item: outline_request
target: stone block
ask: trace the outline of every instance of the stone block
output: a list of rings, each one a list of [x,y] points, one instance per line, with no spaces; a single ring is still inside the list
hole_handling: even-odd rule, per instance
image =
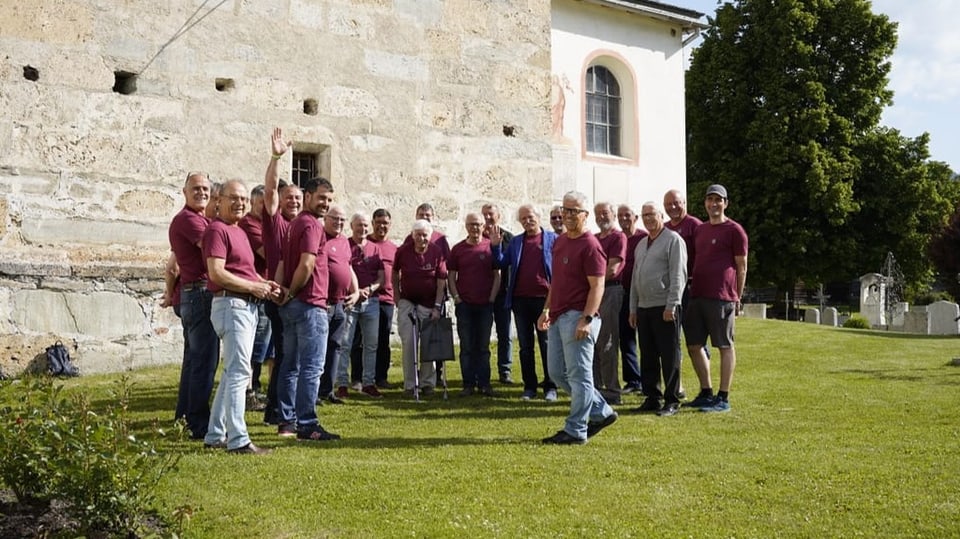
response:
[[[291,0],[288,19],[291,24],[305,27],[316,30],[321,30],[324,28],[323,5],[309,0]]]
[[[165,226],[126,221],[112,221],[64,218],[31,219],[22,223],[21,232],[26,242],[33,244],[87,243],[105,245],[113,244],[159,246],[167,246],[167,231]]]
[[[426,27],[437,26],[441,19],[443,11],[444,3],[440,0],[395,0],[394,5],[394,9],[401,15],[412,19],[419,25]],[[466,16],[470,10],[468,9],[461,12],[461,15]]]
[[[761,303],[759,304],[743,304],[743,309],[742,316],[749,318],[766,319],[766,313],[767,305]]]
[[[804,322],[814,324],[820,324],[820,313],[817,309],[813,308],[804,309]]]
[[[423,57],[395,54],[390,52],[373,50],[366,50],[364,56],[364,64],[369,73],[375,76],[392,79],[415,81],[427,81],[428,71],[427,62]]]
[[[376,37],[376,24],[374,18],[354,8],[340,7],[331,6],[329,14],[328,29],[332,34],[355,38],[365,41],[368,41]]]
[[[324,88],[323,95],[320,105],[319,112],[328,116],[354,118],[377,118],[380,114],[381,106],[377,98],[371,93],[361,89],[335,86]]]
[[[81,44],[92,39],[96,18],[93,3],[73,2],[58,0],[35,0],[30,2],[7,3],[4,7],[4,15],[0,19],[0,39],[5,40],[13,39],[63,44]]]
[[[838,327],[838,312],[836,308],[832,307],[825,307],[823,314],[823,318],[821,324],[832,327]]]
[[[957,320],[960,315],[960,306],[955,303],[944,301],[938,301],[929,305],[927,311],[929,316],[930,326],[930,334],[935,335],[956,335],[960,334],[960,321]]]
[[[73,335],[81,335],[89,337],[112,338],[145,333],[145,319],[143,309],[135,299],[127,295],[111,292],[101,292],[86,294],[40,290],[22,290],[14,293],[12,318],[21,331],[31,333],[47,333]]]
[[[904,318],[903,331],[909,333],[913,333],[925,335],[929,335],[931,330],[929,314],[925,311],[916,310],[912,310],[904,313]]]

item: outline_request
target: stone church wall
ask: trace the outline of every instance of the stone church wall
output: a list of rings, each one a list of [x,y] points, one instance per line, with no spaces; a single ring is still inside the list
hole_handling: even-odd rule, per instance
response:
[[[181,327],[170,309],[161,309],[162,265],[168,253],[167,224],[184,203],[180,190],[187,170],[204,170],[216,181],[239,177],[251,187],[260,182],[269,157],[269,132],[280,125],[297,148],[320,152],[321,171],[333,181],[339,201],[349,214],[386,206],[394,215],[393,238],[402,239],[412,222],[416,204],[433,202],[444,228],[455,238],[462,237],[462,216],[490,200],[500,203],[509,224],[517,206],[530,201],[545,206],[551,202],[551,149],[548,141],[550,76],[550,1],[539,0],[229,0],[163,48],[194,13],[201,17],[220,1],[178,0],[0,0],[0,254],[0,368],[14,374],[37,362],[44,347],[58,339],[75,346],[74,355],[84,372],[113,371],[180,360]]]

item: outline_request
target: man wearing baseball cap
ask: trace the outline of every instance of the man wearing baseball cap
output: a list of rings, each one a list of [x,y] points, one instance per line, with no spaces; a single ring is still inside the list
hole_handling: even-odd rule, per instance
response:
[[[684,317],[688,348],[701,384],[701,395],[712,395],[710,367],[705,351],[708,334],[712,345],[719,349],[721,368],[718,394],[699,408],[705,412],[726,412],[731,410],[728,397],[736,361],[734,342],[734,320],[740,310],[747,270],[748,238],[743,228],[724,214],[729,202],[725,186],[715,184],[708,187],[704,203],[709,219],[695,229],[694,240],[696,254],[691,282],[689,311]]]

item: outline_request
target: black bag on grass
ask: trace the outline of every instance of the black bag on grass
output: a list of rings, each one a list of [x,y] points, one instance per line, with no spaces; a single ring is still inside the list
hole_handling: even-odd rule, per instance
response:
[[[46,357],[48,365],[48,373],[54,376],[59,376],[74,377],[79,376],[79,368],[72,363],[68,350],[61,341],[57,341],[56,343],[46,348]]]

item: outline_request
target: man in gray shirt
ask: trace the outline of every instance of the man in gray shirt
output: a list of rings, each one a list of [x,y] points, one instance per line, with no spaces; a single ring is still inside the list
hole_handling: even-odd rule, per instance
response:
[[[631,282],[629,324],[637,329],[641,360],[641,381],[646,399],[642,405],[634,411],[639,413],[654,412],[661,416],[673,416],[679,411],[679,394],[681,356],[679,347],[681,298],[687,279],[687,256],[685,243],[680,235],[665,227],[663,207],[654,202],[645,202],[641,210],[641,219],[649,235],[640,241],[635,252],[635,262]],[[664,384],[662,391],[660,384],[661,373]],[[661,408],[661,399],[665,402]]]

